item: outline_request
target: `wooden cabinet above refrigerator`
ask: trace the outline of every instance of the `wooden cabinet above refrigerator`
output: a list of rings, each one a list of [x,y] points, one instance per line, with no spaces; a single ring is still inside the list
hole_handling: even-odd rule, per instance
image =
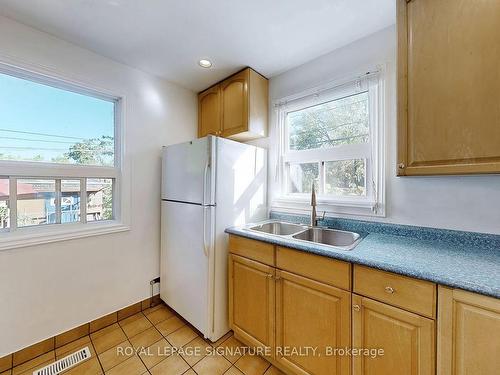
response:
[[[250,68],[246,68],[217,84],[198,94],[198,134],[200,138],[210,134],[241,141],[259,138],[267,136],[268,120],[268,80],[264,77]]]

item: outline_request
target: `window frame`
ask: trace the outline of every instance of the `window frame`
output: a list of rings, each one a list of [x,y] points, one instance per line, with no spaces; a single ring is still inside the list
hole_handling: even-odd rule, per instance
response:
[[[63,240],[117,232],[129,230],[129,183],[128,163],[126,158],[124,145],[125,133],[125,96],[102,88],[94,84],[72,79],[54,72],[44,67],[30,65],[20,61],[16,61],[3,57],[0,61],[0,73],[31,81],[56,88],[113,102],[114,106],[114,166],[100,166],[13,160],[0,160],[0,177],[9,179],[9,193],[10,223],[9,228],[0,228],[0,250],[22,247]],[[58,181],[65,180],[80,180],[80,222],[58,223],[36,226],[17,227],[17,179],[55,179],[58,186]],[[86,221],[86,178],[106,178],[113,179],[113,220]],[[56,200],[60,202],[62,194],[56,190]]]
[[[330,82],[322,86],[309,89],[289,97],[283,98],[274,102],[275,114],[275,130],[271,137],[271,144],[277,145],[274,150],[276,166],[274,191],[272,191],[272,209],[296,212],[310,209],[310,193],[288,193],[289,180],[287,163],[302,163],[336,161],[358,159],[365,159],[366,196],[343,196],[325,195],[317,186],[317,202],[319,210],[350,215],[385,216],[384,124],[385,102],[384,66],[378,66],[368,73],[353,75],[347,78]],[[366,91],[368,94],[369,106],[369,141],[365,143],[341,145],[325,149],[295,150],[289,150],[289,138],[287,122],[287,114],[296,111],[336,100]],[[322,180],[321,169],[321,163],[319,176]]]

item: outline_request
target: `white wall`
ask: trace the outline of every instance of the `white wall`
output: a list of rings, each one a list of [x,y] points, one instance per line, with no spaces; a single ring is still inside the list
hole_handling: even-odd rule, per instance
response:
[[[0,356],[72,328],[148,297],[150,293],[149,281],[159,275],[160,207],[160,146],[195,138],[197,105],[195,94],[168,82],[115,62],[56,38],[0,16],[0,56],[39,66],[63,76],[126,96],[126,133],[125,146],[130,157],[131,185],[131,231],[10,250],[0,252]]]
[[[372,68],[378,64],[387,64],[386,81],[387,88],[386,93],[386,217],[382,219],[372,219],[397,223],[500,234],[500,176],[405,177],[396,177],[396,38],[395,27],[390,27],[270,79],[270,102],[333,80],[345,78]],[[270,182],[274,181],[275,161],[270,158]],[[271,140],[267,141],[272,151],[276,143]],[[276,195],[276,191],[270,186],[270,198]],[[273,125],[274,112],[271,107],[271,125]],[[266,141],[260,141],[259,144],[266,145]]]

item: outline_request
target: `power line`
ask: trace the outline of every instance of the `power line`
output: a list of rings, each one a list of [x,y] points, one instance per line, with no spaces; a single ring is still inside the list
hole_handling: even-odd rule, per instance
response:
[[[21,131],[8,129],[4,129],[0,128],[0,131],[7,132],[15,133],[26,134],[35,135],[52,137],[69,139],[86,140],[86,138],[77,137],[67,136],[58,135],[45,133],[30,132],[26,131]]]
[[[43,142],[54,143],[71,144],[75,144],[75,142],[63,141],[51,140],[33,139],[14,137],[8,137],[0,136],[0,139],[17,140],[27,141],[36,142]]]
[[[50,151],[64,151],[66,152],[70,151],[68,149],[52,148],[47,148],[29,147],[7,146],[0,146],[0,149],[10,149],[25,150],[29,150]],[[90,149],[88,148],[75,148],[71,151],[92,152],[98,151],[101,152],[111,152],[115,151],[113,149],[101,148]]]

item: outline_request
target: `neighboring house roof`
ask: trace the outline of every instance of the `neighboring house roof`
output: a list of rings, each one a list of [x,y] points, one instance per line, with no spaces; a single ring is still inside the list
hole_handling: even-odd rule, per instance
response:
[[[17,182],[17,195],[20,196],[34,195],[37,193],[41,193],[45,192],[47,188],[51,184],[47,184],[46,180],[39,180],[33,179],[31,183]],[[7,200],[9,196],[9,179],[3,178],[0,181],[0,200]],[[87,192],[95,193],[103,189],[106,185],[99,183],[95,182],[91,182],[87,187]],[[77,183],[72,186],[69,183],[64,192],[77,192],[80,190]]]

